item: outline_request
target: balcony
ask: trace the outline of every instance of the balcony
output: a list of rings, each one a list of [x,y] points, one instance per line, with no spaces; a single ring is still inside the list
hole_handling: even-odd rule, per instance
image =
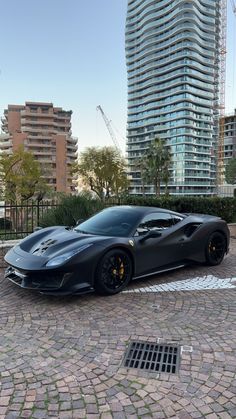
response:
[[[67,142],[67,150],[69,151],[73,150],[71,151],[77,152],[78,147],[77,146],[77,145],[68,144]]]
[[[71,118],[71,114],[67,114],[67,113],[61,115],[55,112],[54,113],[54,117],[60,119],[70,119]]]
[[[42,120],[39,115],[39,117],[38,118],[34,120],[30,120],[29,118],[21,118],[21,123],[22,125],[26,125],[30,126],[33,125],[40,126],[41,126],[41,124],[43,129],[45,125],[51,127],[55,126],[54,125],[53,121],[46,120]]]
[[[68,158],[70,158],[74,160],[77,158],[77,153],[73,152],[71,152],[67,150],[66,154]]]
[[[5,141],[1,141],[0,139],[0,150],[4,151],[2,150],[6,151],[6,149],[11,148],[12,148],[12,140]]]
[[[50,138],[52,135],[57,134],[58,134],[58,131],[49,127],[47,128],[42,126],[39,128],[25,126],[23,127],[22,128],[22,132],[30,133],[28,135],[30,136],[31,133],[37,133],[41,136],[39,137],[46,138],[44,137]],[[63,133],[61,134],[65,134],[67,133]],[[33,136],[34,138],[37,136]]]
[[[78,145],[78,141],[77,138],[74,138],[70,136],[68,136],[67,139],[67,147],[77,149]]]
[[[68,129],[71,128],[71,122],[69,121],[63,122],[65,121],[55,121],[55,118],[53,121],[53,126],[56,127],[60,127],[64,128],[63,127]]]
[[[44,165],[45,164],[49,165],[48,164],[52,165],[51,164],[51,163],[56,161],[56,159],[50,156],[48,156],[38,155],[38,153],[35,153],[35,157],[37,156],[37,158],[38,162]]]
[[[50,141],[51,139],[51,134],[47,133],[49,134],[43,133],[42,132],[37,135],[33,135],[33,133],[31,134],[32,133],[27,133],[27,139],[31,141],[32,140],[37,141],[37,144],[42,144],[42,141],[46,140]]]
[[[38,118],[40,117],[43,118],[53,118],[54,116],[54,114],[49,112],[46,113],[42,112],[40,108],[36,111],[32,111],[28,109],[24,110],[21,111],[21,116],[30,117],[34,116]]]
[[[37,139],[38,138],[33,136],[31,137],[35,140],[33,141],[31,138],[30,140],[30,136],[28,136],[28,139],[24,141],[24,144],[29,146],[31,147],[35,147],[40,148],[38,147],[47,148],[49,150],[51,150],[52,146],[51,143],[45,144],[41,141]]]

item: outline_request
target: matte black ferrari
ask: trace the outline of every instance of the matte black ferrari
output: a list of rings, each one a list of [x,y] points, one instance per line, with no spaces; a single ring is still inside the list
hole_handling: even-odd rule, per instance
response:
[[[49,294],[66,294],[84,292],[94,290],[101,294],[115,294],[124,289],[131,279],[146,277],[160,272],[181,267],[193,263],[199,263],[211,265],[217,265],[221,263],[229,247],[229,231],[225,221],[215,216],[195,214],[181,214],[159,208],[128,206],[120,206],[105,209],[72,229],[67,227],[57,226],[42,229],[33,233],[24,239],[6,254],[5,260],[9,266],[6,270],[5,277],[24,288],[33,289]]]

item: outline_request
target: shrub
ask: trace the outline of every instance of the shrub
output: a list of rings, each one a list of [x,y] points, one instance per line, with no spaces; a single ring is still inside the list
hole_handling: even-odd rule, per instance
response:
[[[166,197],[162,196],[158,198],[150,196],[127,196],[122,199],[122,204],[131,205],[137,205],[154,206],[162,208],[170,209],[170,210],[182,213],[197,213],[213,215],[218,216],[222,218],[228,222],[232,222],[236,221],[236,198],[226,197],[228,198],[212,197]]]
[[[60,200],[58,206],[55,208],[50,209],[47,213],[43,215],[40,221],[40,227],[46,227],[56,225],[75,226],[78,220],[82,219],[86,219],[94,214],[100,210],[104,207],[101,201],[97,199],[92,198],[90,194],[81,194],[77,196],[63,196]]]
[[[10,220],[6,218],[2,217],[1,219],[0,217],[0,229],[3,230],[10,230],[12,226],[12,224],[11,220]]]

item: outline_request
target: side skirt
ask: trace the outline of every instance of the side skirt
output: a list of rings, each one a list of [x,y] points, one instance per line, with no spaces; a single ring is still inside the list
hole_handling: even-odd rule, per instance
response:
[[[133,281],[134,280],[147,277],[150,276],[151,276],[165,272],[171,271],[177,269],[183,268],[183,267],[187,266],[187,262],[186,264],[177,265],[172,267],[166,268],[160,269],[162,270],[157,270],[157,271],[142,275],[133,277]]]

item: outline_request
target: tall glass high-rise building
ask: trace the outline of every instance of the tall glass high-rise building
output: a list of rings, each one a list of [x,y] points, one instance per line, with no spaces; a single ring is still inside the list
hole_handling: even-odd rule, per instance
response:
[[[127,143],[128,159],[131,176],[131,193],[142,193],[140,174],[135,167],[136,162],[138,157],[142,156],[152,140],[157,137],[165,140],[166,145],[170,146],[172,157],[171,177],[168,191],[173,194],[188,195],[210,195],[214,193],[215,189],[217,144],[219,110],[220,26],[221,13],[220,6],[221,0],[128,0],[128,4],[126,24],[126,56],[128,79],[128,110]],[[153,189],[151,185],[147,185],[146,191],[152,193]]]

